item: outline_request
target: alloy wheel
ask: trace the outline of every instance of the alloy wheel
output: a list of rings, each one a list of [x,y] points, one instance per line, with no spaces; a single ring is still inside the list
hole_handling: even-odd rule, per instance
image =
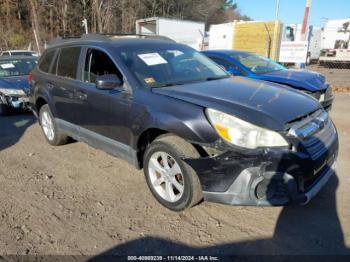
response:
[[[184,178],[181,169],[179,165],[174,158],[167,153],[163,152],[155,152],[149,160],[148,168],[151,185],[154,189],[155,192],[165,200],[169,202],[175,202],[179,200],[182,196],[184,191]]]
[[[53,141],[55,136],[54,129],[53,121],[49,113],[45,111],[42,114],[41,118],[41,122],[44,133],[48,140]]]

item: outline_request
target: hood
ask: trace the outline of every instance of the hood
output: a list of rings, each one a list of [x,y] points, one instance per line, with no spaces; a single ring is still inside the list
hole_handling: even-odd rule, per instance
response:
[[[13,77],[0,77],[0,88],[17,89],[28,89],[29,87],[28,76],[15,76]]]
[[[284,130],[287,123],[314,111],[321,107],[318,101],[309,96],[290,88],[267,82],[254,80],[242,77],[232,77],[226,79],[174,86],[162,88],[153,88],[152,91],[158,94],[164,95],[199,105],[205,108],[211,108],[219,110],[238,117],[244,120],[255,124],[259,126],[274,130]]]
[[[282,70],[263,74],[258,76],[259,79],[289,85],[300,90],[306,90],[311,92],[315,92],[323,90],[327,88],[326,81],[325,77],[321,74],[312,71],[302,70]]]

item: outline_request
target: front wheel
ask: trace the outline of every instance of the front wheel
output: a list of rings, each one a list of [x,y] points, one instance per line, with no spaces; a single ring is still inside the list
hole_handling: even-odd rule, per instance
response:
[[[170,135],[166,135],[155,140],[148,148],[145,153],[144,160],[144,171],[147,184],[155,198],[164,206],[174,211],[179,211],[193,206],[199,202],[202,198],[202,189],[197,175],[193,169],[181,159],[189,157],[199,157],[199,155],[195,148],[189,143],[179,137]]]

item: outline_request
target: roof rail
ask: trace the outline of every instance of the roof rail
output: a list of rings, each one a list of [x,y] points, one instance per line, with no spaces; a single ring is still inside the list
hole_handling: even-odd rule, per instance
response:
[[[99,39],[110,40],[118,38],[125,38],[129,37],[134,38],[150,38],[166,40],[175,42],[175,41],[165,36],[152,34],[145,34],[125,33],[92,33],[90,34],[85,34],[81,36],[82,39],[97,40]]]
[[[87,34],[83,34],[79,36],[70,36],[58,37],[52,40],[48,43],[48,46],[51,46],[64,43],[64,42],[68,42],[76,40],[86,40],[105,41],[110,41],[114,39],[121,38],[143,38],[141,39],[147,38],[160,39],[175,42],[175,41],[165,36],[160,35],[148,34],[123,33],[91,33]]]

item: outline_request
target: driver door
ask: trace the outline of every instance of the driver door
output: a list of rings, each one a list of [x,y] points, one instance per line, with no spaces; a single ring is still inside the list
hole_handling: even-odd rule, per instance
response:
[[[105,51],[94,48],[86,48],[85,53],[84,65],[82,72],[82,83],[76,92],[75,97],[78,102],[82,104],[82,109],[79,113],[79,126],[82,127],[82,133],[83,135],[107,141],[110,139],[120,142],[124,144],[128,144],[130,131],[127,125],[127,120],[128,114],[132,101],[132,96],[131,92],[126,90],[123,86],[117,89],[105,90],[97,89],[95,82],[97,76],[112,74],[117,76],[123,82],[123,76],[109,55]]]

